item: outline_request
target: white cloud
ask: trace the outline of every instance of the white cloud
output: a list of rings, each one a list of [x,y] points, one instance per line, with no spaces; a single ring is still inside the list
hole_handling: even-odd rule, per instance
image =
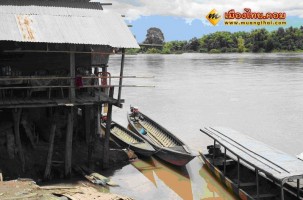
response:
[[[223,14],[225,12],[231,9],[234,9],[239,12],[243,12],[243,8],[250,8],[256,12],[268,12],[266,11],[275,12],[282,12],[280,11],[286,12],[288,16],[298,16],[303,18],[303,0],[234,0],[163,0],[159,1],[155,0],[106,0],[114,5],[105,7],[106,10],[114,10],[122,14],[125,14],[128,20],[135,20],[143,16],[158,15],[169,16],[173,16],[180,17],[185,19],[187,23],[191,23],[192,20],[197,19],[204,19],[208,12],[214,8]],[[105,3],[105,0],[100,1]],[[101,0],[94,0],[97,1]]]

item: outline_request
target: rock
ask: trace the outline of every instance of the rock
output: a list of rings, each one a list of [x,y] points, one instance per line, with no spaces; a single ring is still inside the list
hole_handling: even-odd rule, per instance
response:
[[[142,43],[147,44],[163,44],[165,39],[163,34],[161,30],[158,28],[153,27],[153,28],[148,29],[145,41]]]

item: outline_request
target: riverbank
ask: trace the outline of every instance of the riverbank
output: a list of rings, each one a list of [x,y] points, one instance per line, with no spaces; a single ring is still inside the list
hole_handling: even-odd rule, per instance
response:
[[[89,199],[115,200],[131,200],[131,198],[115,194],[108,193],[108,189],[97,186],[90,183],[86,181],[80,180],[75,180],[63,183],[57,184],[52,184],[40,186],[36,184],[37,183],[30,179],[20,179],[4,182],[0,182],[0,199],[5,200],[29,199],[34,200],[65,200],[70,199],[74,200]]]

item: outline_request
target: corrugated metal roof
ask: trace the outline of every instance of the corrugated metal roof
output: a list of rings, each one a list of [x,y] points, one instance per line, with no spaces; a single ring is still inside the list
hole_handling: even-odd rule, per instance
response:
[[[42,6],[53,7],[59,7],[76,8],[80,8],[95,9],[102,10],[102,4],[98,2],[92,2],[81,0],[0,0],[0,5],[9,6],[22,6],[20,7],[27,6],[39,6],[44,7]]]
[[[39,6],[35,5],[29,6],[24,6],[0,5],[0,14],[11,14],[32,15],[43,15],[64,16],[91,16],[91,17],[95,16],[99,16],[102,12],[101,10],[84,8],[75,8],[57,7]]]
[[[269,146],[246,135],[240,133],[231,129],[218,127],[214,128],[209,127],[200,130],[219,142],[224,146],[241,158],[253,164],[262,170],[270,174],[277,179],[281,181],[292,177],[297,176],[303,177],[303,161],[299,160],[294,156],[288,154]],[[249,167],[248,164],[242,161],[243,164]]]
[[[0,2],[0,41],[36,42],[47,43],[63,43],[80,44],[103,45],[107,45],[120,48],[139,48],[137,42],[122,18],[119,14],[98,9],[97,8],[93,9],[94,3],[76,2],[75,4],[92,4],[92,8],[85,7],[83,8],[63,7],[65,6],[53,7],[28,4],[27,3],[21,6],[11,5],[2,5],[6,0]],[[39,3],[39,1],[33,0],[26,0],[26,2],[34,2]],[[70,2],[65,5],[73,6],[74,4]],[[20,0],[13,0],[12,2],[20,2]],[[52,3],[52,6],[57,5]]]

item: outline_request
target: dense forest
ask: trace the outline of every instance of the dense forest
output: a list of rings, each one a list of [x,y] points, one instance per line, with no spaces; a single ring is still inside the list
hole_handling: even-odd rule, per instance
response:
[[[162,48],[158,48],[144,47],[139,50],[130,50],[129,53],[162,53],[164,54],[190,52],[212,53],[249,52],[259,53],[266,52],[303,52],[303,25],[299,28],[295,28],[291,27],[285,29],[281,27],[274,31],[269,31],[265,29],[257,29],[250,32],[235,32],[233,33],[224,31],[222,32],[216,32],[211,34],[205,35],[200,38],[194,38],[188,41],[176,41],[164,42]]]

